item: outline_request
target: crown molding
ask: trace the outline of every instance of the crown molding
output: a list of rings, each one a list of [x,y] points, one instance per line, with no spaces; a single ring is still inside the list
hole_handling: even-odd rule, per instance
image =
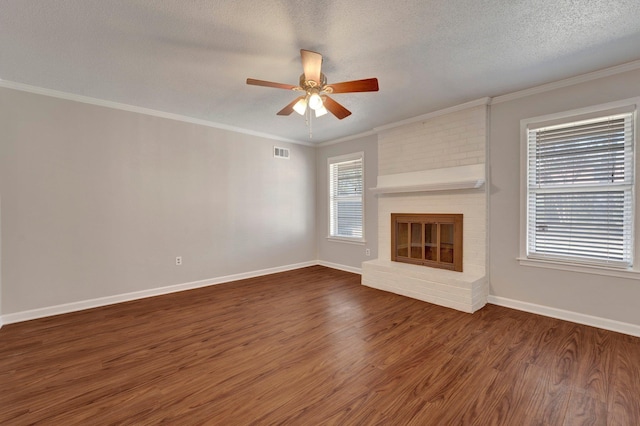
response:
[[[314,145],[317,147],[321,147],[328,146],[364,137],[374,135],[377,133],[373,130],[369,130],[364,132],[352,135],[337,139],[323,142]]]
[[[492,105],[517,99],[614,75],[640,69],[640,60],[634,61],[557,81],[494,97],[485,97],[404,120],[377,127],[372,130],[341,138],[320,143],[315,143],[279,137],[275,135],[254,131],[201,119],[105,100],[4,80],[0,79],[0,87],[68,100],[116,109],[200,125],[278,141],[314,147],[320,147],[332,145],[375,134],[401,126],[430,119],[466,109],[484,105]]]
[[[479,106],[489,105],[491,98],[486,97],[450,107],[435,111],[422,115],[408,119],[373,128],[376,133],[409,124],[426,120],[445,115],[455,112]]]
[[[371,135],[376,135],[383,131],[409,124],[422,121],[436,117],[471,108],[478,106],[489,105],[491,98],[487,97],[483,98],[439,110],[415,117],[374,128],[371,130],[349,136],[316,144],[315,147],[320,147],[332,145]]]
[[[582,83],[634,70],[640,69],[640,60],[634,61],[611,67],[580,75],[522,90],[491,98],[490,105],[501,103],[522,98],[541,93]]]
[[[426,120],[476,106],[497,104],[537,94],[602,78],[615,75],[626,72],[640,69],[640,60],[634,61],[584,74],[549,83],[495,97],[487,97],[443,109],[412,118],[374,128],[373,133],[377,134],[383,131],[404,125]],[[318,146],[329,145],[346,141],[372,133],[366,132],[352,137],[347,137],[319,144]]]
[[[313,143],[280,137],[271,134],[253,131],[237,127],[182,115],[111,101],[60,91],[14,82],[0,79],[0,87],[10,89],[51,97],[83,103],[157,117],[199,125],[268,139],[308,146],[316,146]]]

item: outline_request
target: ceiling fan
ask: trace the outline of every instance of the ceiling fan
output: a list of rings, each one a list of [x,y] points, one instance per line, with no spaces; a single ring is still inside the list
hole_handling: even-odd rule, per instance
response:
[[[315,118],[330,112],[340,120],[352,114],[346,108],[327,95],[332,94],[362,92],[370,92],[379,90],[377,78],[372,78],[343,82],[328,85],[326,77],[321,71],[322,55],[312,51],[300,49],[303,73],[300,77],[298,86],[248,78],[246,84],[269,87],[305,92],[304,94],[294,100],[277,113],[277,115],[289,115],[294,111],[303,116],[307,111],[307,107],[315,112]]]

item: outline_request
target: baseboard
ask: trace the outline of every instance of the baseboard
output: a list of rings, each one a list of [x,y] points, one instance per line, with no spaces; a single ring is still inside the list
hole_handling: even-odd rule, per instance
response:
[[[631,324],[605,318],[598,317],[560,309],[516,300],[497,296],[488,295],[488,303],[554,318],[617,332],[634,336],[640,337],[640,325]]]
[[[157,288],[59,305],[3,315],[0,315],[0,328],[5,324],[14,323],[93,308],[192,289],[261,276],[318,265],[361,275],[362,269],[354,267],[318,260],[253,271]],[[609,319],[574,312],[497,296],[488,295],[488,303],[559,319],[640,337],[640,326]]]
[[[299,263],[242,273],[168,286],[146,290],[69,303],[65,304],[13,313],[0,316],[0,325],[14,323],[93,308],[140,299],[193,289],[245,279],[317,265],[320,263],[316,261]]]
[[[362,275],[362,269],[360,268],[329,262],[318,260],[316,264],[334,269],[340,270],[357,274]]]

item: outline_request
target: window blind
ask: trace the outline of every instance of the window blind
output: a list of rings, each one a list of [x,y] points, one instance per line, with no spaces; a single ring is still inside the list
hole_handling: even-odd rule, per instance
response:
[[[529,257],[564,260],[610,266],[630,267],[632,263],[633,231],[633,188],[634,184],[633,149],[633,113],[612,116],[537,129],[528,131],[528,181],[527,248]]]
[[[329,163],[330,211],[330,236],[350,238],[362,240],[363,236],[363,160],[362,156],[358,156],[357,158]]]

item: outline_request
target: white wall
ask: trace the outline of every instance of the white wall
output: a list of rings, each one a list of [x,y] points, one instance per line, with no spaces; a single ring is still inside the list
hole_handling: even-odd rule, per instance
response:
[[[473,102],[474,106],[466,108],[459,106],[453,111],[448,112],[444,110],[439,113],[416,122],[402,125],[385,130],[379,131],[379,175],[385,175],[444,168],[485,163],[487,115],[486,105],[474,105],[478,102]]]
[[[520,265],[516,259],[519,253],[520,179],[520,120],[555,113],[626,99],[640,95],[640,69],[508,101],[491,105],[490,132],[490,234],[490,259],[489,263],[491,296],[499,297],[631,324],[640,325],[640,281],[592,274],[544,269]]]
[[[342,268],[355,271],[360,269],[363,261],[377,258],[377,224],[378,220],[377,209],[377,198],[367,189],[375,187],[378,173],[378,154],[377,135],[371,135],[317,148],[316,157],[317,180],[316,193],[316,227],[318,246],[318,261],[347,268]],[[364,245],[348,243],[327,239],[328,231],[328,173],[327,158],[347,154],[364,151],[365,191],[365,222],[364,226],[366,243]],[[370,257],[365,256],[365,252],[366,248],[370,248]]]
[[[2,198],[1,314],[5,315],[29,310],[316,260],[315,205],[315,149],[173,120],[0,88],[0,194]],[[273,159],[272,145],[290,147],[291,160]],[[175,256],[183,257],[183,266],[175,266]]]
[[[379,174],[383,175],[445,168],[485,163],[487,112],[487,105],[480,105],[429,118],[422,121],[397,127],[379,133]],[[484,277],[486,266],[486,193],[484,188],[460,191],[446,191],[403,193],[380,195],[378,201],[378,223],[380,259],[389,260],[391,248],[390,235],[391,230],[390,219],[391,213],[463,213],[463,270]]]

